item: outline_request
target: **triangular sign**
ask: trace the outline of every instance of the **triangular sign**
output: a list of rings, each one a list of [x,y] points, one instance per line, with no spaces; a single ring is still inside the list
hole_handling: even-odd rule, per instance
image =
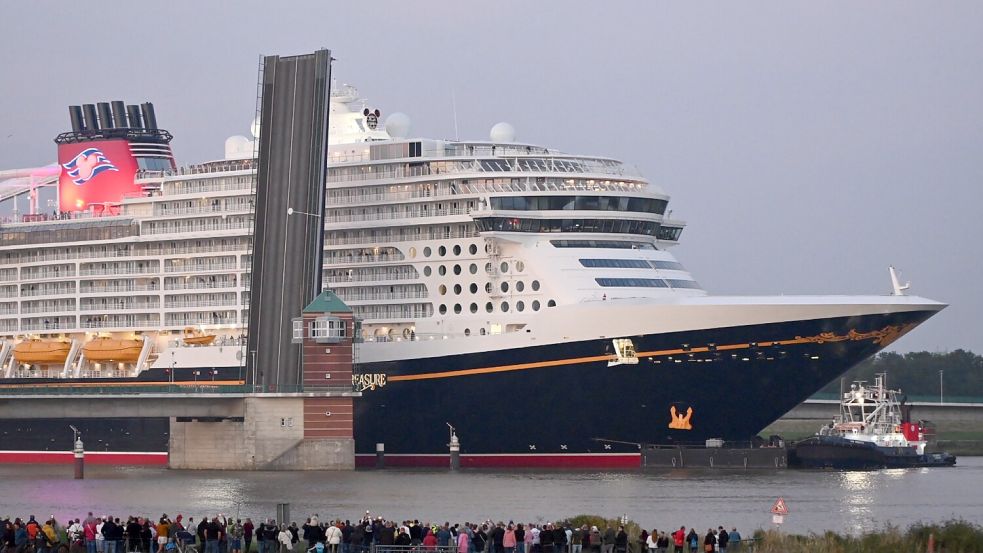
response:
[[[788,509],[785,502],[783,498],[779,498],[775,503],[771,509],[771,513],[778,515],[788,515]]]

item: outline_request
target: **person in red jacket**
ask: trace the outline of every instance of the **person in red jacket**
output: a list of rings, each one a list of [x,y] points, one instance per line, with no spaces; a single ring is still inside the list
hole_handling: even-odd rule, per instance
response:
[[[686,530],[685,526],[681,526],[680,529],[672,534],[676,552],[683,551],[683,547],[685,543],[686,534]]]

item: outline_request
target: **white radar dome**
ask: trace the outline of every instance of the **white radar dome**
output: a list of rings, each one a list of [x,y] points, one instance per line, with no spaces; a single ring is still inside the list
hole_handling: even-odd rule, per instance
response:
[[[404,138],[408,137],[411,127],[411,120],[406,114],[399,112],[394,112],[385,119],[385,128],[391,137],[396,138]]]
[[[251,133],[254,138],[258,139],[260,136],[260,117],[256,116],[252,122],[251,127]]]
[[[253,141],[246,137],[239,135],[228,137],[225,143],[225,159],[231,160],[236,159],[245,159],[253,157]]]
[[[506,122],[499,122],[492,127],[490,131],[490,138],[492,142],[503,143],[515,142],[516,133],[515,128],[510,124]]]

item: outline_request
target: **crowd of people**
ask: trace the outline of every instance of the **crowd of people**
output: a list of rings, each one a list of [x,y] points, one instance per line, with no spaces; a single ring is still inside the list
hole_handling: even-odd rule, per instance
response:
[[[737,529],[711,528],[704,534],[683,526],[676,530],[643,529],[631,537],[623,525],[579,526],[562,523],[523,523],[486,521],[482,523],[440,524],[410,520],[399,522],[371,516],[369,512],[354,522],[338,519],[322,521],[316,513],[300,525],[267,519],[256,524],[249,518],[233,518],[220,514],[214,517],[186,518],[179,514],[173,520],[165,513],[155,521],[147,517],[131,516],[124,519],[109,516],[97,517],[90,512],[84,519],[77,518],[62,525],[52,516],[42,522],[31,516],[26,519],[6,517],[0,520],[3,553],[194,553],[397,553],[401,551],[447,553],[721,553],[739,550],[743,540]]]

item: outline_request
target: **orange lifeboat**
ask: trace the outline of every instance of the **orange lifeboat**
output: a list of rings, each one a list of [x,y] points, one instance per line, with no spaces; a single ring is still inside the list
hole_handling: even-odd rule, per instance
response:
[[[143,347],[143,340],[139,339],[120,339],[108,337],[100,337],[92,340],[83,346],[83,351],[86,359],[91,361],[100,362],[135,362],[138,360]]]
[[[13,351],[13,357],[18,363],[43,365],[46,364],[63,364],[67,358],[71,348],[71,343],[66,341],[58,340],[32,339],[25,340],[15,345]]]
[[[205,334],[202,330],[191,327],[184,328],[184,336],[183,340],[186,345],[206,346],[212,344],[216,338],[216,335],[212,334]]]

